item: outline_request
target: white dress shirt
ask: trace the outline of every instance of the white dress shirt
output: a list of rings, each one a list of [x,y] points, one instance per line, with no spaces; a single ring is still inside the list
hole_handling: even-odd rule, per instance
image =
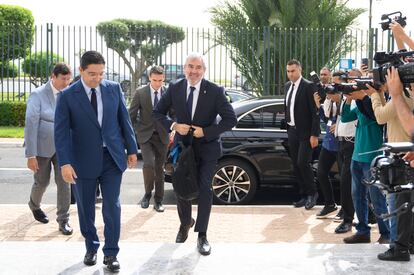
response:
[[[97,101],[97,117],[99,125],[102,127],[103,109],[102,96],[100,88],[100,86],[99,86],[95,88],[95,89]],[[81,80],[85,90],[88,97],[89,101],[91,101],[91,88],[87,86],[84,82],[82,78],[81,79]]]
[[[288,124],[291,126],[295,126],[294,107],[295,103],[295,99],[298,89],[300,83],[302,79],[302,77],[301,75],[297,81],[293,83],[294,85],[293,91],[292,90],[292,84],[291,86],[288,93],[286,97],[286,104],[288,104],[288,99],[291,93],[293,92],[292,96],[290,104],[290,111],[289,109],[290,115],[290,121]]]
[[[190,86],[195,87],[195,89],[193,92],[193,99],[192,106],[191,119],[193,119],[195,111],[197,106],[196,106],[197,104],[200,91],[201,80],[193,86],[189,84],[191,83],[186,82],[188,83],[187,88],[186,94],[187,94],[186,98],[188,99],[188,97],[190,93]]]

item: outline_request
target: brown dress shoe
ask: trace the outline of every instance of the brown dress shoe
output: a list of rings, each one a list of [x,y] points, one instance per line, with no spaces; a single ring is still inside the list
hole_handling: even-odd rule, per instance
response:
[[[347,237],[343,239],[344,243],[350,244],[363,243],[370,243],[370,235],[354,234],[353,236]]]

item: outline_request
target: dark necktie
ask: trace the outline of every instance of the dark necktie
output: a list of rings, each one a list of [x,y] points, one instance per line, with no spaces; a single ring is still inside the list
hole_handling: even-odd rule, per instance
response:
[[[294,83],[291,85],[291,89],[288,97],[287,104],[286,117],[287,123],[291,122],[290,111],[290,107],[293,93],[295,84]]]
[[[158,91],[155,91],[154,94],[153,108],[154,110],[158,102]]]
[[[193,93],[195,89],[195,87],[191,86],[190,87],[190,91],[189,95],[187,99],[186,106],[187,104],[187,110],[191,119],[192,119],[192,111],[193,97]]]
[[[91,91],[91,104],[94,111],[97,117],[97,103],[96,92],[95,88],[92,88]]]

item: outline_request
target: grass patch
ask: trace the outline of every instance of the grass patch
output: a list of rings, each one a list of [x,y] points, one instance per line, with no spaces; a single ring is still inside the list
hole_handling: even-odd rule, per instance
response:
[[[0,126],[0,138],[23,138],[24,136],[24,127],[3,126]]]

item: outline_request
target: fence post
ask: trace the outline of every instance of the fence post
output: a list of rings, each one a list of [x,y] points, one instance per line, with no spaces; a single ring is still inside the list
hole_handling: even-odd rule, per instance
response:
[[[46,26],[46,66],[47,71],[46,72],[46,76],[48,76],[51,69],[50,67],[53,60],[53,23],[47,23]],[[46,82],[48,79],[48,77],[46,77]]]

